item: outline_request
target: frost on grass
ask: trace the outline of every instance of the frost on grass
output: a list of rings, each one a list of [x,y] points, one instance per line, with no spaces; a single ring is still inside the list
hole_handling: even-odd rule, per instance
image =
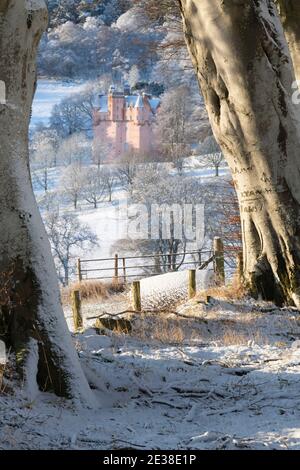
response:
[[[48,394],[39,394],[32,403],[21,396],[0,395],[0,448],[40,449],[108,449],[112,448],[157,449],[300,449],[300,408],[299,385],[300,363],[300,312],[286,309],[279,310],[268,304],[238,301],[216,301],[209,305],[189,301],[178,310],[193,319],[183,320],[194,333],[187,342],[184,338],[180,344],[149,340],[141,340],[134,336],[112,334],[108,336],[98,335],[96,330],[91,328],[73,337],[83,368],[99,404],[98,409],[74,410],[68,402]],[[224,341],[224,333],[229,331],[233,334]]]

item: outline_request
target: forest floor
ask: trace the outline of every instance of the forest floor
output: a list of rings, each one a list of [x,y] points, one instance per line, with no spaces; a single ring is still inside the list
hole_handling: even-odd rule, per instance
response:
[[[81,409],[50,394],[41,393],[33,402],[29,402],[19,393],[12,394],[11,388],[17,389],[12,379],[2,386],[0,397],[0,449],[261,449],[300,449],[300,311],[289,309],[279,309],[270,304],[248,300],[218,300],[213,297],[208,304],[199,298],[179,304],[175,313],[142,314],[132,320],[133,329],[130,334],[108,331],[104,334],[92,327],[73,337],[83,367],[99,403],[98,409]]]

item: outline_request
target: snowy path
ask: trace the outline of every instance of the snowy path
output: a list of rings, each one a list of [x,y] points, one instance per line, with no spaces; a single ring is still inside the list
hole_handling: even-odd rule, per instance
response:
[[[92,329],[74,338],[86,374],[99,400],[99,408],[94,410],[76,410],[62,400],[47,394],[42,394],[30,403],[20,397],[0,396],[0,449],[144,449],[300,449],[300,340],[299,312],[277,311],[262,313],[253,305],[233,305],[225,302],[203,310],[201,306],[193,307],[193,315],[199,315],[199,322],[189,323],[195,339],[175,345],[141,341],[128,335],[99,336]],[[241,332],[246,337],[227,345],[222,333],[227,329],[232,333]],[[191,304],[186,306],[185,311],[191,308]]]
[[[143,279],[141,281],[141,287],[142,309],[164,308],[176,304],[176,302],[187,299],[188,293],[188,270],[182,270],[184,271],[174,272]],[[213,274],[213,270],[196,270],[196,276],[197,290],[202,290],[208,287],[212,279]]]
[[[184,271],[168,273],[143,279],[141,281],[142,310],[159,310],[167,308],[175,307],[177,303],[188,299],[188,271]],[[83,302],[82,307],[82,311],[85,327],[93,327],[95,320],[88,320],[88,318],[107,313],[114,314],[125,311],[131,308],[131,292],[126,294],[115,295],[109,299],[105,299],[101,302],[95,303]],[[201,290],[206,288],[210,285],[213,278],[213,270],[196,270],[196,276],[197,290]],[[64,312],[70,331],[73,331],[73,319],[70,305],[64,307]]]

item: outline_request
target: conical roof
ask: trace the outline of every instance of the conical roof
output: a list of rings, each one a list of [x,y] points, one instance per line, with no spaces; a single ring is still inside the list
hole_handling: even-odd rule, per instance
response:
[[[142,95],[140,94],[137,99],[135,106],[135,108],[144,108],[144,101]]]

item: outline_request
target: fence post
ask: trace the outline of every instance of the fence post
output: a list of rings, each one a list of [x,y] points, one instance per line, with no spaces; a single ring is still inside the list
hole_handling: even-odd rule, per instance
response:
[[[195,269],[191,269],[190,271],[189,269],[189,280],[188,293],[189,299],[192,299],[196,294],[196,271]]]
[[[75,331],[83,327],[83,322],[81,310],[81,300],[80,293],[78,290],[74,290],[71,295],[72,307],[73,316],[74,326]]]
[[[132,288],[132,306],[134,311],[136,311],[140,312],[141,310],[141,298],[140,281],[133,281]]]
[[[123,256],[122,262],[123,266],[123,272],[124,284],[126,284],[126,260]]]
[[[218,285],[224,285],[225,283],[225,278],[224,257],[224,248],[222,239],[219,237],[215,237],[214,240],[213,246],[214,262],[214,266],[216,278],[216,281]]]
[[[118,258],[118,254],[115,254],[114,269],[114,278],[115,282],[118,282],[119,275],[118,274],[118,263],[119,265]]]
[[[79,257],[77,260],[77,271],[78,281],[81,282],[82,280],[81,262],[81,260]]]
[[[239,251],[237,255],[237,268],[236,272],[238,283],[241,284],[243,283],[243,273],[244,267],[243,256],[243,252],[241,251]]]

